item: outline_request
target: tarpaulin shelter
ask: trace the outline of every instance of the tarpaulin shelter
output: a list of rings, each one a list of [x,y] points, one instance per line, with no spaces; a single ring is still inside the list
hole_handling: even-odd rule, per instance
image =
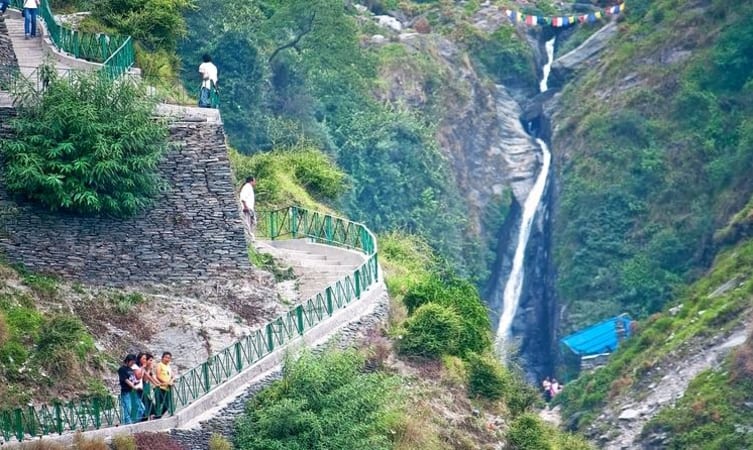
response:
[[[630,328],[631,318],[626,314],[625,313],[580,330],[561,339],[560,343],[570,349],[573,353],[582,357],[597,354],[611,353],[617,349],[620,341],[630,336],[631,332]]]

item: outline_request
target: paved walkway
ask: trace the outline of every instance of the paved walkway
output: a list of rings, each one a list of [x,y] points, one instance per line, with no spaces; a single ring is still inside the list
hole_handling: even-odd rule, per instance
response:
[[[67,65],[51,57],[42,36],[40,36],[47,30],[43,27],[41,20],[38,20],[37,32],[38,36],[27,40],[24,34],[24,20],[19,12],[11,10],[7,10],[5,17],[5,21],[22,74],[27,77],[32,76],[34,71],[48,59],[54,63],[59,72],[65,72],[71,68]]]

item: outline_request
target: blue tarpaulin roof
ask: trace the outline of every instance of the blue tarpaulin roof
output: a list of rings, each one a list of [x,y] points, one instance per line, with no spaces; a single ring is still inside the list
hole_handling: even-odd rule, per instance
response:
[[[622,314],[578,331],[561,339],[560,342],[566,346],[577,355],[590,355],[604,353],[610,353],[617,349],[620,340],[617,333],[620,326],[624,332],[624,337],[630,336],[630,326],[631,318],[626,314]]]

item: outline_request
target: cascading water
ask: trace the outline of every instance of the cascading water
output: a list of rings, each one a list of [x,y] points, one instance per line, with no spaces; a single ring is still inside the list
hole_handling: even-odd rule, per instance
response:
[[[504,354],[503,344],[510,338],[512,324],[518,308],[522,291],[525,269],[524,263],[526,250],[534,217],[542,198],[547,182],[551,160],[551,154],[547,145],[543,140],[537,138],[536,141],[542,149],[542,165],[539,173],[522,209],[522,216],[518,238],[512,263],[512,268],[503,293],[503,309],[496,335],[498,349]],[[551,38],[545,45],[547,56],[547,61],[543,68],[543,75],[540,84],[540,91],[545,92],[548,88],[548,80],[553,59],[555,38]]]

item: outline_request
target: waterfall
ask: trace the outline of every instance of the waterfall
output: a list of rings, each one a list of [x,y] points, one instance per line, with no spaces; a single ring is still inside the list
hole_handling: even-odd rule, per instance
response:
[[[534,217],[539,205],[545,189],[551,161],[551,154],[547,145],[543,140],[537,138],[536,141],[542,149],[542,166],[533,186],[523,206],[521,223],[510,274],[503,293],[503,309],[497,331],[497,347],[504,354],[502,344],[510,338],[512,324],[518,308],[522,291],[525,271],[525,255]],[[548,80],[553,59],[555,37],[545,43],[547,61],[543,68],[543,75],[540,84],[540,91],[545,92],[548,88]]]

